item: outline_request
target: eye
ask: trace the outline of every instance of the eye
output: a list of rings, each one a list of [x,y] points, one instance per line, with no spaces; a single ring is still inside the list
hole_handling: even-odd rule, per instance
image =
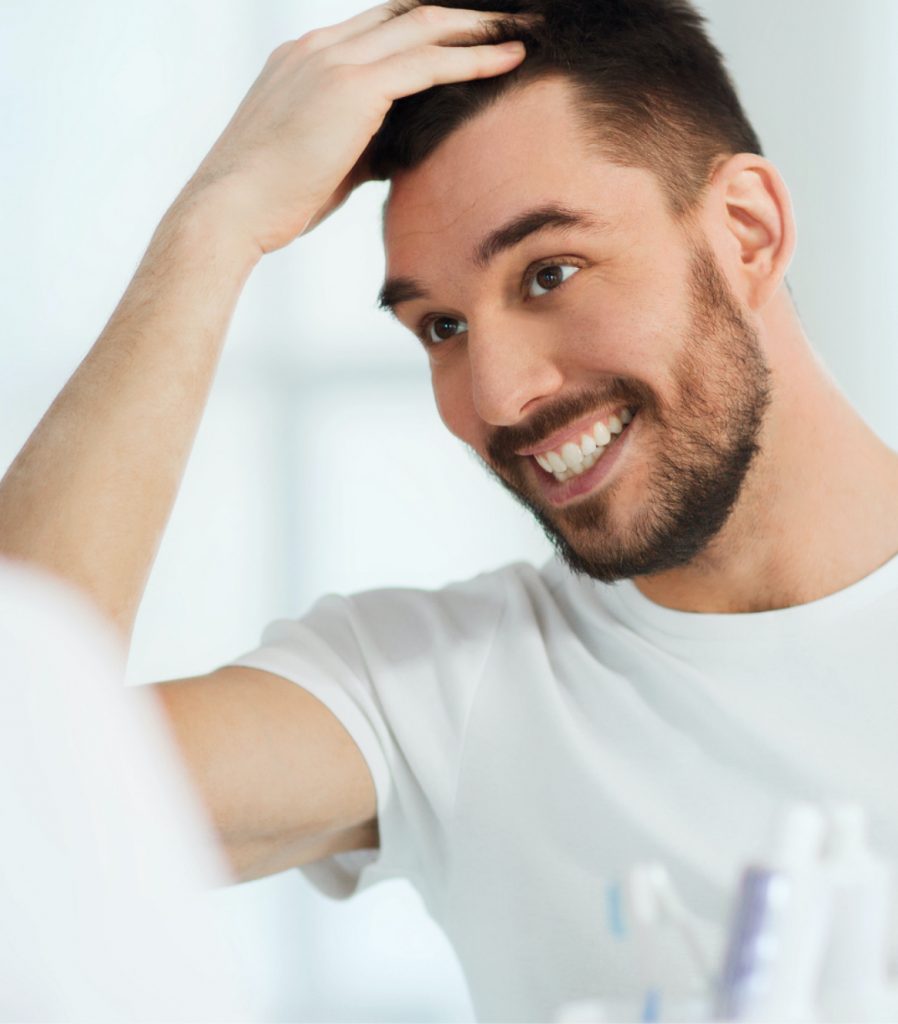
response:
[[[559,287],[582,268],[576,264],[552,263],[539,266],[525,277],[525,285],[528,296],[539,297]],[[446,315],[437,315],[425,318],[419,329],[418,334],[424,344],[430,347],[438,346],[467,331],[468,327],[467,322],[461,319]]]
[[[527,294],[532,297],[537,297],[557,288],[582,268],[578,266],[565,264],[552,264],[539,267],[527,283]]]
[[[426,344],[438,345],[467,330],[467,325],[465,321],[449,316],[437,316],[431,318],[422,325],[421,335]]]

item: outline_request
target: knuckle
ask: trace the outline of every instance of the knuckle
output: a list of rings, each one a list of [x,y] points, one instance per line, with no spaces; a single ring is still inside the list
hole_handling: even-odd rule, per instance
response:
[[[295,44],[293,41],[287,41],[276,47],[270,54],[268,58],[268,63],[277,62],[290,52]]]
[[[418,5],[411,13],[411,17],[425,26],[439,26],[443,25],[448,21],[451,12],[448,8],[432,5]]]
[[[326,29],[313,29],[298,38],[293,45],[294,50],[306,54],[316,53],[327,45],[328,34]]]

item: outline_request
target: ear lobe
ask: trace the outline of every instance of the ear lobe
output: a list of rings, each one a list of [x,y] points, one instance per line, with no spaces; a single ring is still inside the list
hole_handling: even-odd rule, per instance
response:
[[[738,154],[725,162],[717,171],[725,205],[726,228],[740,264],[732,270],[742,284],[745,300],[754,311],[762,308],[777,291],[786,274],[795,247],[795,225],[788,191],[775,167],[762,157],[752,154]]]

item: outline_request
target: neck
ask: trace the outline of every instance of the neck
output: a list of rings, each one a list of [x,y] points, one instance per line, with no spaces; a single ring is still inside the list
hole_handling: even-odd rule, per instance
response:
[[[759,442],[762,449],[747,475],[740,498],[726,525],[701,555],[686,566],[652,576],[636,577],[633,582],[648,599],[682,612],[733,613],[779,609],[817,600],[859,581],[898,553],[898,456],[870,429],[846,398],[807,341],[790,300],[783,291],[765,312],[760,328],[774,380],[773,396]]]

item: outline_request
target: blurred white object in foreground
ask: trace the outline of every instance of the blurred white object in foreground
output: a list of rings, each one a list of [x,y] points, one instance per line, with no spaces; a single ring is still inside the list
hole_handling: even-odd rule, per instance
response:
[[[207,891],[230,882],[226,864],[214,842],[208,820],[177,753],[162,712],[150,690],[123,687],[125,652],[115,633],[80,594],[45,575],[0,558],[0,984],[0,1021],[256,1021],[232,951],[215,924],[216,911]]]

